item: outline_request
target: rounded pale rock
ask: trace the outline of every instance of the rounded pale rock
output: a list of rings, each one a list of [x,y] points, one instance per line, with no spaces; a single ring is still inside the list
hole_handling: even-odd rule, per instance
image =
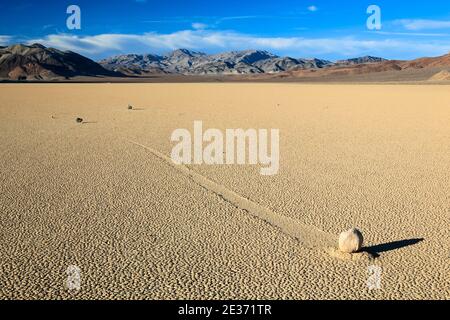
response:
[[[349,230],[341,233],[339,237],[339,250],[346,253],[353,253],[357,252],[361,249],[363,242],[363,238],[362,234],[358,229],[354,228],[353,228]]]

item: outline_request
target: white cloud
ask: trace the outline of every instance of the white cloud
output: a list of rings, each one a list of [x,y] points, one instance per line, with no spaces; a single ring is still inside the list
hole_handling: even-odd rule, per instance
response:
[[[442,33],[428,33],[408,32],[399,32],[379,31],[370,31],[368,32],[373,32],[377,34],[386,35],[395,35],[402,36],[421,37],[448,37],[449,35],[450,34]]]
[[[91,36],[80,36],[65,34],[57,34],[49,35],[43,38],[28,40],[29,43],[39,42],[45,45],[66,50],[71,50],[95,58],[99,58],[114,54],[129,53],[160,53],[179,48],[184,48],[209,52],[250,49],[261,49],[268,50],[281,55],[289,55],[295,57],[350,57],[364,55],[377,55],[389,58],[403,57],[410,58],[427,55],[437,55],[447,53],[450,49],[450,40],[429,41],[425,42],[412,39],[387,39],[377,40],[357,39],[352,37],[332,38],[275,37],[264,37],[232,32],[204,30],[185,30],[167,34],[150,33],[140,34],[103,34]]]
[[[415,31],[421,30],[444,29],[450,28],[450,21],[438,20],[434,20],[412,19],[400,19],[402,20],[398,20],[394,21],[395,24],[399,24],[403,26],[405,29]]]
[[[9,44],[11,39],[13,38],[10,36],[4,35],[0,35],[0,45],[4,46],[5,45]]]
[[[318,8],[316,6],[312,5],[307,8],[307,9],[312,12],[314,12],[318,10]]]
[[[207,24],[201,23],[192,23],[192,28],[198,30],[206,29],[208,26]]]

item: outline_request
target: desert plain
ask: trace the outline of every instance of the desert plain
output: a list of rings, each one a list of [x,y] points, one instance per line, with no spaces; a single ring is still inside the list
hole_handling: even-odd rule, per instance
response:
[[[450,87],[446,85],[247,83],[89,83],[83,84],[0,84],[0,299],[450,299]],[[173,146],[169,136],[177,128],[191,129],[194,120],[200,120],[208,128],[276,128],[280,130],[280,165],[278,175],[260,176],[258,165],[191,165],[180,168],[167,160]],[[355,226],[363,232],[365,251],[372,253],[361,259],[347,259],[330,254],[330,248],[336,246],[339,233]],[[80,271],[80,289],[67,288],[68,266],[77,266]],[[374,288],[369,285],[374,265],[379,271],[379,286]]]

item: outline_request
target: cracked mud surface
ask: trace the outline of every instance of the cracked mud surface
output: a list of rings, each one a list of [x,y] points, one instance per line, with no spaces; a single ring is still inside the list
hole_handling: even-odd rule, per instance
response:
[[[446,86],[248,84],[34,84],[30,85],[0,85],[0,216],[0,298],[64,298],[213,299],[256,298],[277,299],[354,298],[369,299],[450,299],[449,234],[450,206],[450,91]],[[260,176],[258,166],[219,166],[193,165],[181,170],[157,155],[170,156],[170,133],[177,128],[192,129],[193,120],[202,120],[204,128],[280,128],[280,173],[274,176]],[[381,251],[376,259],[342,257],[329,248],[340,232],[356,226],[363,231],[366,247]],[[81,271],[81,290],[71,291],[65,287],[68,265],[77,265]],[[368,290],[367,284],[369,264],[382,267],[381,290]],[[84,118],[85,123],[76,123],[76,117]],[[128,103],[138,110],[127,110]]]

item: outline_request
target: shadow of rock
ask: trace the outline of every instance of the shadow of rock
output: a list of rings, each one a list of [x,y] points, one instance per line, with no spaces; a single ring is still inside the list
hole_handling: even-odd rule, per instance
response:
[[[365,251],[371,254],[376,257],[379,257],[381,253],[390,251],[417,244],[418,243],[424,241],[424,239],[422,238],[417,238],[413,239],[409,239],[391,242],[372,246],[368,247],[364,247],[362,251]]]

